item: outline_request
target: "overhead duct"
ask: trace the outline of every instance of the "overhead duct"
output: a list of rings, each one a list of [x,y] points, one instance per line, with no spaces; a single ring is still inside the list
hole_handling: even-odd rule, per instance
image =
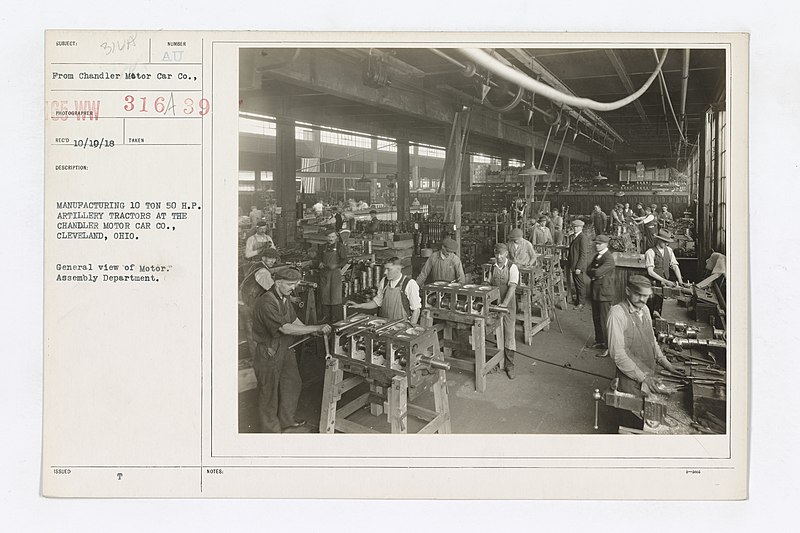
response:
[[[639,98],[649,87],[660,72],[669,51],[665,50],[656,68],[645,83],[639,90],[623,99],[613,102],[605,103],[586,98],[565,94],[543,83],[530,77],[516,69],[499,61],[483,50],[472,48],[459,49],[462,54],[477,64],[510,82],[556,102],[575,107],[589,109],[596,111],[612,111],[625,106]]]

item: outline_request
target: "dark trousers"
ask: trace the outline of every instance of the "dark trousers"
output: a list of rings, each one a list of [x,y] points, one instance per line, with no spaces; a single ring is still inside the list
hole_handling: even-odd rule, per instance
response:
[[[601,343],[607,346],[607,318],[611,305],[611,301],[598,301],[593,299],[591,303],[592,307],[592,313],[594,325],[595,337],[595,343]]]
[[[663,305],[663,297],[656,294],[652,294],[650,298],[649,298],[647,302],[647,306],[649,309],[652,318],[653,313],[658,312],[661,316]]]
[[[576,305],[586,304],[586,294],[588,286],[588,277],[582,270],[581,274],[576,274],[573,272],[572,276],[573,282],[573,286],[575,293]]]
[[[331,324],[343,320],[344,317],[343,304],[338,304],[332,305],[322,304],[322,315],[323,317],[327,316],[326,323]]]
[[[292,349],[283,352],[276,353],[272,358],[266,358],[260,354],[254,359],[254,369],[257,381],[258,391],[258,410],[261,433],[280,433],[282,429],[290,426],[295,423],[295,414],[302,387],[302,381],[298,370],[296,358]]]

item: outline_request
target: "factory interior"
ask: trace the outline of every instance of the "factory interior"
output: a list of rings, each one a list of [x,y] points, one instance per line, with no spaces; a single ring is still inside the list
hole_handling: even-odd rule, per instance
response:
[[[599,48],[386,48],[248,48],[240,50],[238,216],[239,267],[238,404],[239,432],[505,434],[725,434],[727,430],[726,240],[728,151],[726,49]]]

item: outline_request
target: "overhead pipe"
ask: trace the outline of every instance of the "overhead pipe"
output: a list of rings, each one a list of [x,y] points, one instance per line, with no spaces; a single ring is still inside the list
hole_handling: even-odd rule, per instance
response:
[[[563,93],[539,81],[534,79],[514,68],[506,65],[499,61],[483,50],[474,48],[459,49],[461,53],[472,61],[493,73],[513,83],[556,102],[580,108],[590,109],[596,111],[612,111],[625,106],[639,98],[649,87],[661,71],[661,69],[668,54],[668,50],[665,50],[656,68],[645,83],[639,90],[623,99],[606,103],[600,102],[587,98],[577,97]]]
[[[684,52],[682,74],[682,87],[681,98],[680,115],[683,129],[686,129],[686,106],[688,90],[688,84],[690,60],[690,50],[686,49]]]

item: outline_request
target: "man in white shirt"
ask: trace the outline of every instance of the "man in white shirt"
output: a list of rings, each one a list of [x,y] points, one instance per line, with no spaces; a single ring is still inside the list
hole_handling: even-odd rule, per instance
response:
[[[248,238],[246,242],[245,257],[253,261],[260,261],[262,250],[266,248],[275,248],[275,244],[270,236],[266,234],[266,222],[261,221],[257,225],[256,233]]]
[[[263,212],[255,206],[251,206],[251,210],[249,216],[251,223],[251,228],[255,228],[260,221],[262,220],[263,216]]]
[[[391,320],[406,319],[414,324],[418,323],[421,307],[421,303],[419,287],[415,280],[402,274],[402,266],[399,258],[393,256],[385,264],[385,277],[379,282],[378,293],[373,299],[361,304],[347,300],[346,305],[353,309],[380,309],[378,315]]]
[[[661,229],[655,237],[656,244],[645,252],[645,266],[649,277],[653,279],[655,286],[661,286],[672,287],[676,284],[669,280],[669,274],[670,268],[675,274],[679,284],[683,284],[683,282],[679,264],[672,250],[667,244],[673,241],[671,232]],[[648,302],[648,306],[652,314],[658,313],[659,317],[662,310],[663,302],[663,297],[654,293],[652,297]]]
[[[508,248],[504,243],[499,243],[494,246],[495,260],[489,278],[489,284],[500,288],[500,299],[499,306],[508,308],[508,313],[503,313],[502,319],[505,349],[505,370],[509,379],[515,379],[514,360],[514,355],[516,348],[515,330],[516,326],[516,288],[519,283],[519,268],[508,259]]]

